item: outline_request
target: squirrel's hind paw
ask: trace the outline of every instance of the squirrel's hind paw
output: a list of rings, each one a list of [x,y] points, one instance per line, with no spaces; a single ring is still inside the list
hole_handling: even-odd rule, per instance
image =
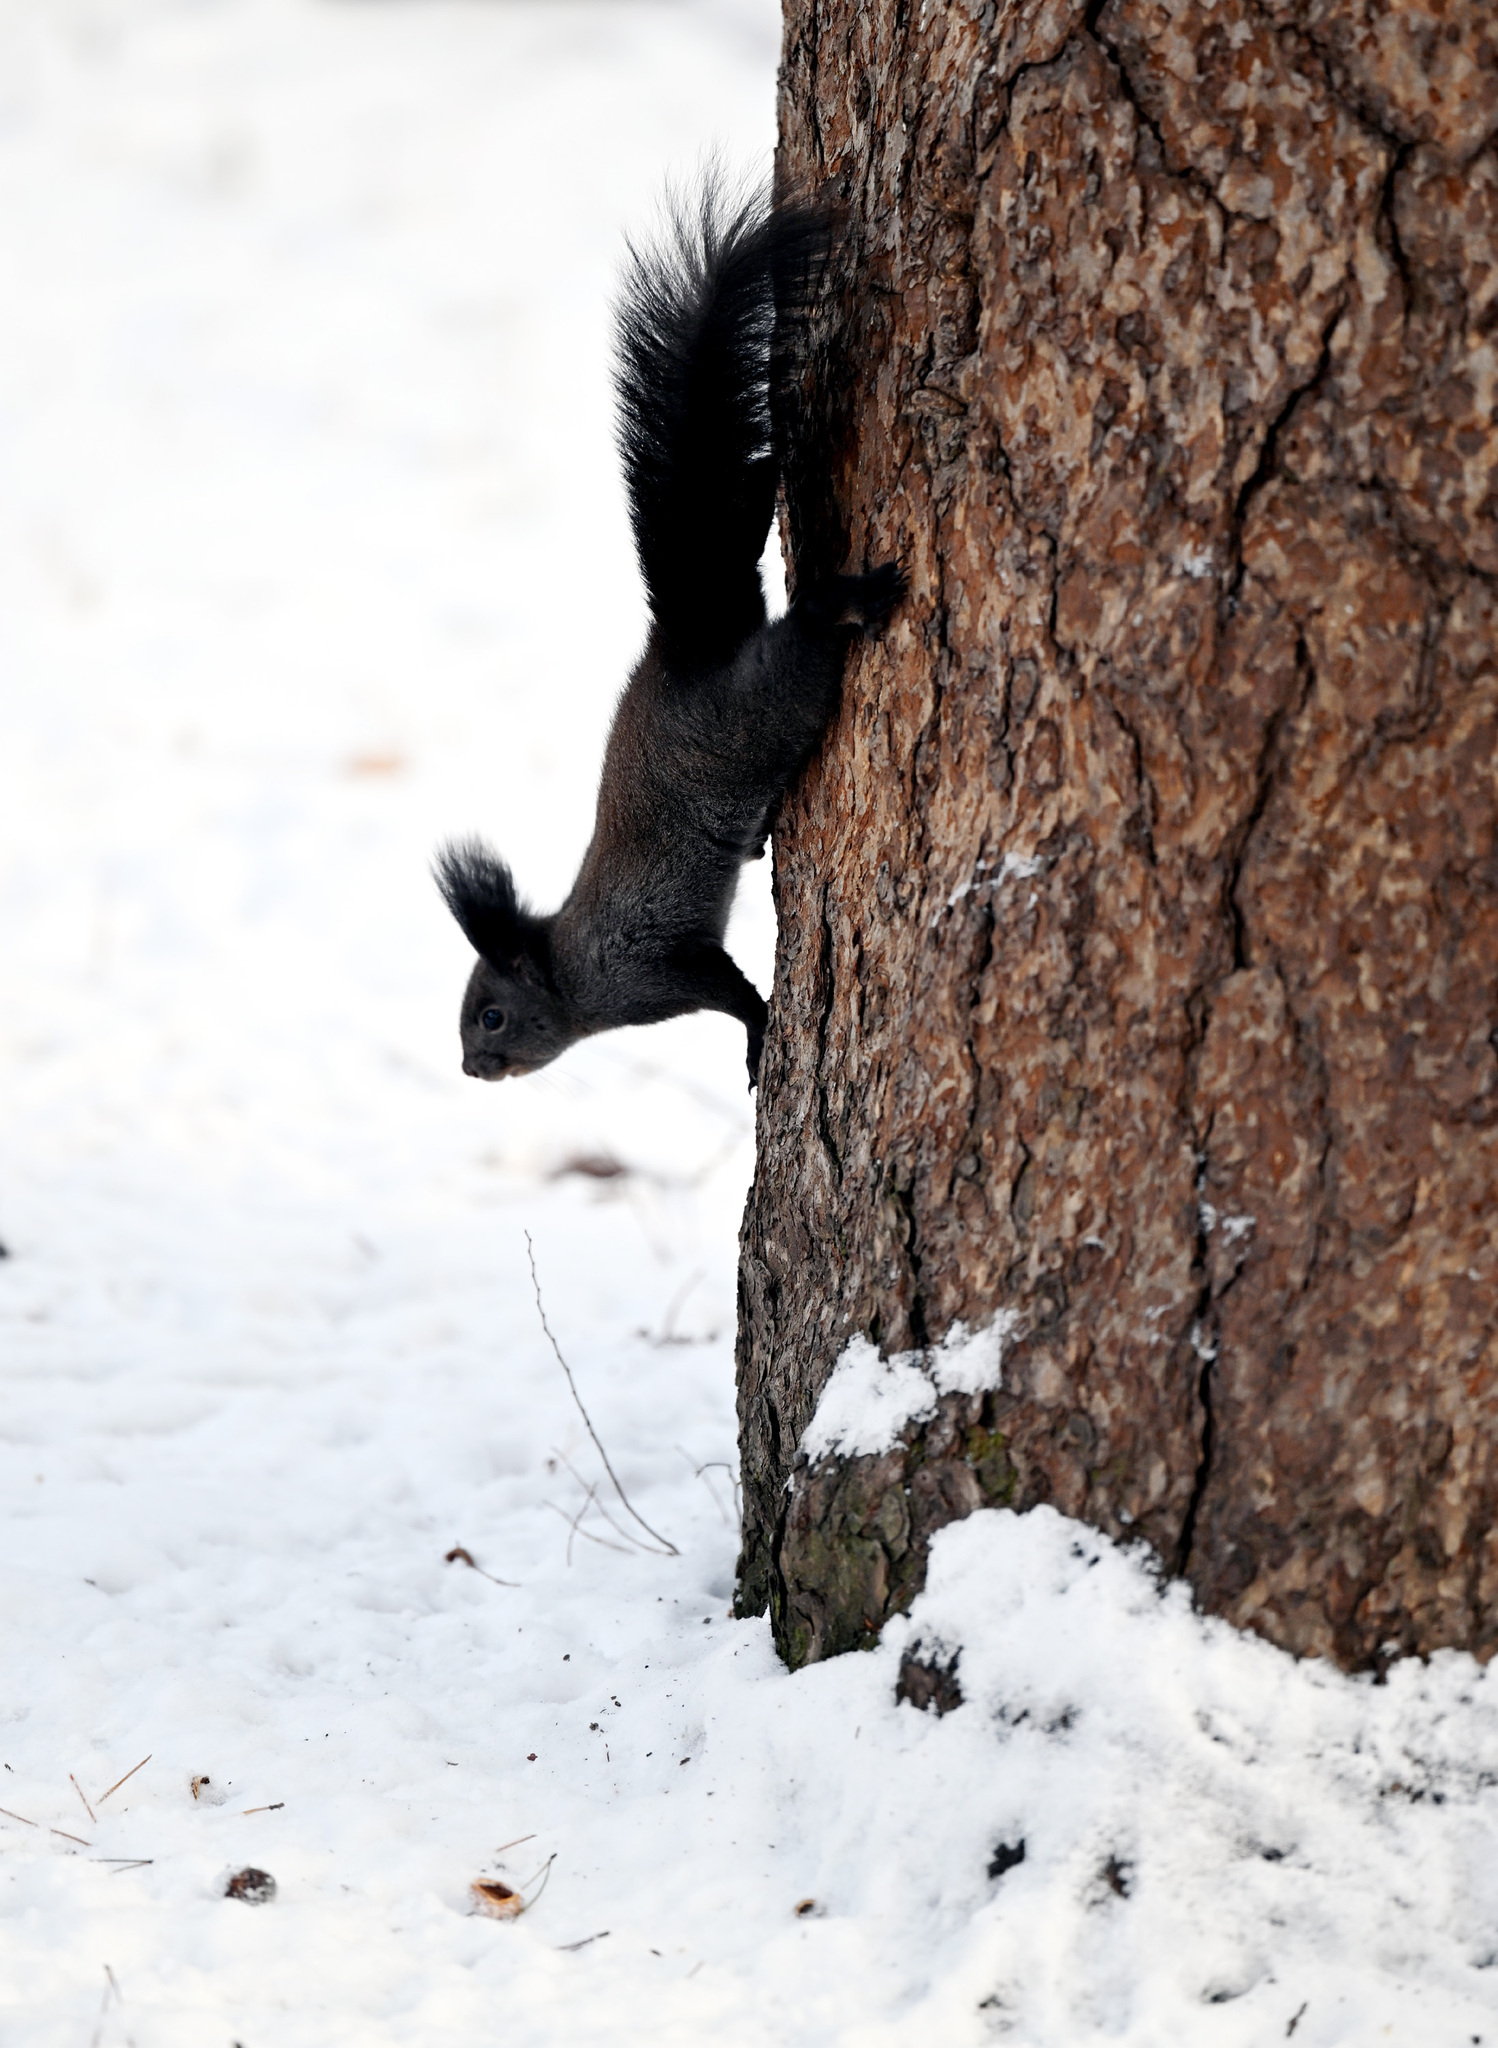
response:
[[[897,561],[889,561],[859,577],[844,579],[847,589],[843,616],[847,623],[869,627],[883,626],[908,590],[905,572]]]
[[[907,590],[907,580],[898,562],[890,561],[860,576],[834,576],[816,585],[797,601],[797,608],[825,626],[867,628],[883,626]]]

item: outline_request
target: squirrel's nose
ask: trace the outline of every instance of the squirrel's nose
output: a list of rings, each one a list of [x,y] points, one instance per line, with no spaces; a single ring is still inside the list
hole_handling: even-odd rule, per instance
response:
[[[478,1077],[478,1070],[472,1060],[471,1056],[465,1054],[462,1063],[462,1070],[466,1076]]]

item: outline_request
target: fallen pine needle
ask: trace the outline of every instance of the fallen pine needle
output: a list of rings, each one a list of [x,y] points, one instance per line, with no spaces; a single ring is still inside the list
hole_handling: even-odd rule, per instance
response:
[[[112,1998],[122,2006],[124,2001],[110,1966],[106,1963],[104,1967],[107,1983],[99,2011],[99,2019],[92,2037],[91,2048],[98,2048],[102,2040],[104,2021]]]
[[[527,1909],[534,1905],[546,1888],[551,1868],[556,1859],[556,1851],[546,1861],[538,1873],[534,1874],[532,1879],[525,1881],[527,1885],[535,1881],[535,1876],[539,1876],[540,1882],[535,1892],[524,1900]],[[523,1895],[526,1888],[523,1884],[521,1890]]]
[[[276,1802],[271,1804],[243,1810],[244,1817],[261,1812],[280,1810],[284,1807],[285,1802]]]
[[[533,1832],[519,1838],[515,1838],[503,1845],[494,1852],[496,1856],[503,1854],[505,1850],[522,1844],[537,1837]]]
[[[8,1809],[0,1808],[0,1813],[27,1826],[38,1827],[39,1824],[15,1813]]]
[[[79,1844],[85,1847],[92,1847],[91,1843],[73,1835],[66,1831],[50,1828],[48,1832]]]
[[[152,1759],[149,1754],[105,1792],[100,1798],[98,1803],[102,1804],[106,1800],[147,1763]]]
[[[69,1777],[92,1822],[97,1826],[97,1817],[79,1786],[75,1776],[70,1772]]]
[[[115,1862],[118,1867],[111,1871],[111,1875],[123,1874],[128,1870],[141,1867],[145,1867],[153,1863],[155,1859],[103,1859]]]
[[[598,1940],[608,1937],[609,1930],[602,1930],[596,1934],[568,1944],[559,1945],[557,1952],[575,1952]]]
[[[496,1585],[518,1590],[517,1582],[506,1581],[488,1572],[478,1565],[470,1552],[462,1545],[455,1545],[445,1556],[444,1561],[448,1563],[456,1561],[463,1563]]]

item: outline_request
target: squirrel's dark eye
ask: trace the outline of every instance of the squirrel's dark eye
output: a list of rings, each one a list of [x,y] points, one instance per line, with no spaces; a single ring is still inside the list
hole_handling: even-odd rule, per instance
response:
[[[502,1012],[498,1008],[490,1007],[482,1012],[480,1021],[484,1029],[491,1032],[499,1029],[504,1021]]]

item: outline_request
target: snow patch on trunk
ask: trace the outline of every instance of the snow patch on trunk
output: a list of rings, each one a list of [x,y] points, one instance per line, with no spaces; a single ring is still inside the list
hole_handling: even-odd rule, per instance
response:
[[[1016,1310],[1000,1310],[989,1323],[975,1331],[959,1320],[936,1347],[897,1353],[885,1360],[866,1336],[858,1335],[846,1346],[826,1384],[799,1447],[812,1463],[836,1453],[845,1456],[878,1455],[892,1448],[908,1425],[933,1415],[939,1395],[946,1393],[980,1393],[1000,1386],[1004,1346],[1019,1320]]]

